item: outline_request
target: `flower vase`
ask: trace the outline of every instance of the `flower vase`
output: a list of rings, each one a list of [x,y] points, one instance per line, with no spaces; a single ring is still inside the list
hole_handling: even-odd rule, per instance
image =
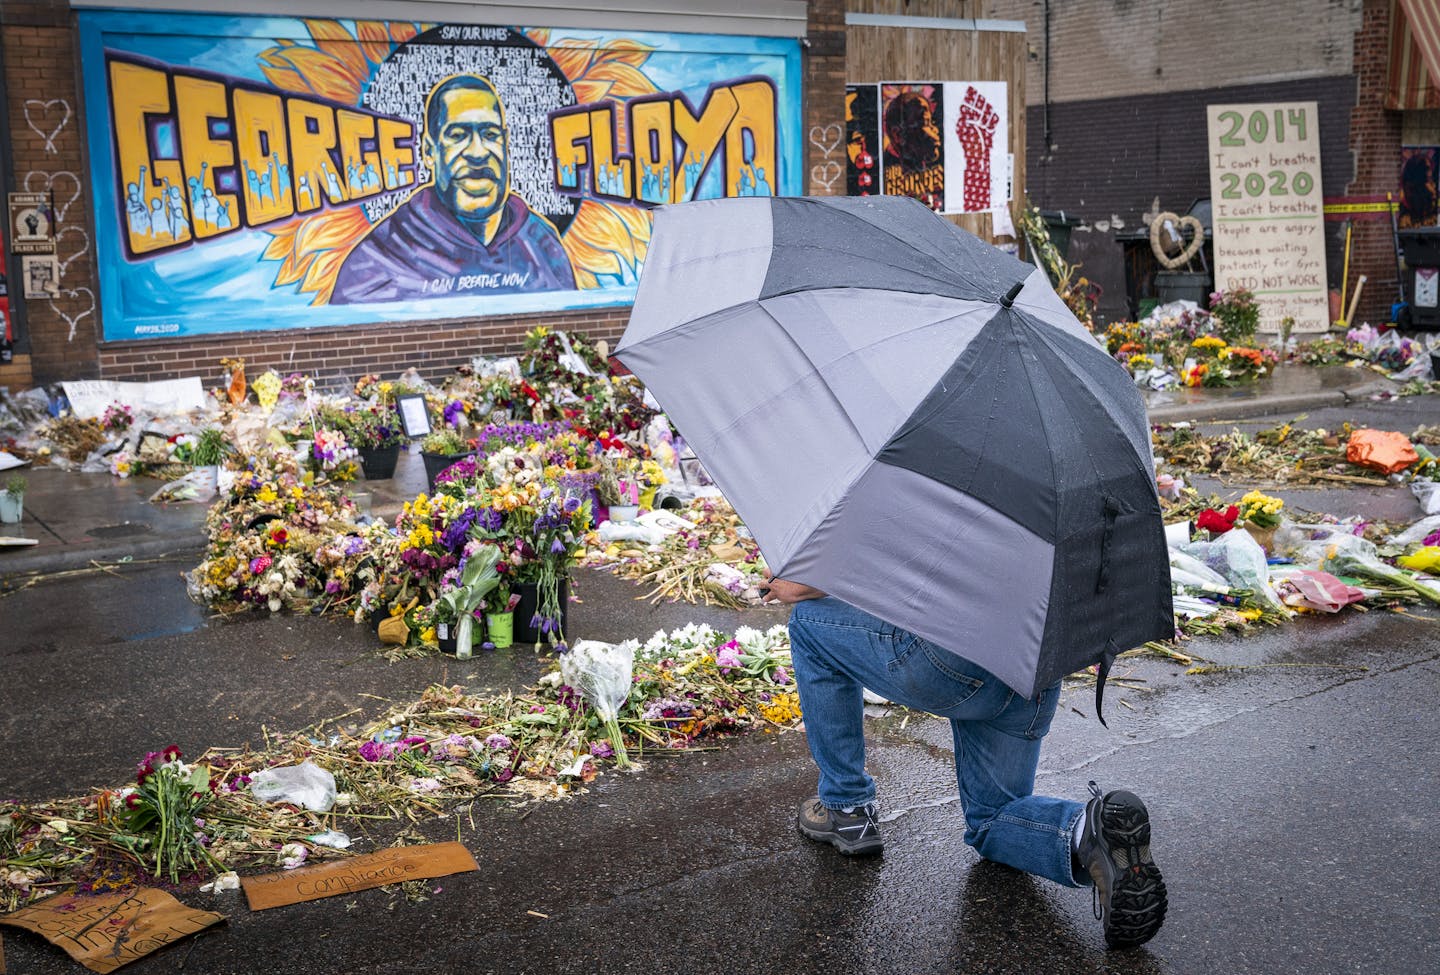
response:
[[[634,521],[638,515],[639,511],[639,506],[634,504],[617,504],[610,505],[608,511],[610,521],[618,523]]]
[[[446,469],[455,463],[468,457],[471,453],[451,454],[437,454],[422,451],[422,457],[424,464],[430,493],[434,493],[436,477]]]
[[[457,643],[454,624],[447,622],[437,622],[436,627],[436,634],[439,651],[452,655],[456,654]]]
[[[370,480],[388,479],[393,477],[397,466],[400,445],[396,443],[387,447],[359,448],[359,458],[365,479]]]
[[[1274,554],[1274,544],[1275,528],[1263,528],[1249,522],[1245,522],[1243,527],[1265,551],[1268,556]]]
[[[514,638],[514,613],[510,612],[486,613],[486,626],[489,642],[497,649],[504,649],[512,646]]]
[[[8,490],[0,489],[0,523],[20,523],[23,516],[23,495],[12,495]]]
[[[537,583],[520,583],[514,588],[521,598],[514,611],[513,634],[514,642],[521,645],[536,644],[546,641],[547,634],[542,633],[539,626],[531,624],[539,606],[539,595]],[[560,609],[560,624],[562,634],[569,634],[568,616],[570,583],[567,575],[559,580],[558,598]]]

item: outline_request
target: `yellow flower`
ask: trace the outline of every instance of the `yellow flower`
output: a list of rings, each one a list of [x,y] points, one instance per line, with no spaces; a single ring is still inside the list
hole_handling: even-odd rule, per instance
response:
[[[437,633],[435,627],[431,626],[422,630],[420,634],[420,641],[425,644],[432,645],[438,645]]]
[[[278,499],[278,495],[273,485],[265,484],[257,494],[257,498],[261,503],[268,504],[275,503]]]
[[[293,498],[300,499],[304,497],[304,491],[302,487],[298,485],[290,487],[290,493]]]
[[[773,696],[769,703],[760,703],[758,707],[762,715],[768,720],[777,724],[789,724],[800,719],[802,715],[798,695],[793,693],[781,693]]]
[[[1227,348],[1227,344],[1225,340],[1217,336],[1202,336],[1192,341],[1192,347],[1204,350],[1206,349],[1223,350]]]

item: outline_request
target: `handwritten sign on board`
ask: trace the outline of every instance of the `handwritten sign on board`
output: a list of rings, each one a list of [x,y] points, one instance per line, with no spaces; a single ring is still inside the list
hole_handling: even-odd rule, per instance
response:
[[[242,878],[241,882],[251,909],[256,911],[333,896],[345,895],[361,890],[419,879],[439,877],[478,869],[478,865],[468,850],[458,841],[438,844],[391,848],[372,854],[276,873]]]
[[[39,934],[94,972],[106,973],[225,919],[221,914],[188,908],[163,890],[144,888],[136,890],[91,896],[55,896],[0,918],[0,924],[13,925]]]
[[[1311,102],[1207,106],[1216,288],[1220,290],[1248,289],[1255,294],[1260,307],[1260,330],[1278,333],[1283,318],[1294,318],[1294,333],[1327,331],[1330,326],[1326,269],[1317,103]]]

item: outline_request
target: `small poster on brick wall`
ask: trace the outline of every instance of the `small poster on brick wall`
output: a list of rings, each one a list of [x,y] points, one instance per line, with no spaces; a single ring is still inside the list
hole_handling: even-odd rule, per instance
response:
[[[1209,105],[1207,111],[1216,290],[1229,291],[1244,288],[1254,293],[1260,306],[1260,331],[1278,334],[1286,319],[1293,319],[1293,333],[1322,332],[1330,328],[1317,102]]]
[[[1010,198],[1007,91],[1005,82],[887,82],[847,86],[847,191],[852,195],[882,194],[911,196],[939,213],[979,213],[1003,208]]]
[[[8,195],[8,205],[12,251],[17,254],[53,254],[55,250],[55,221],[50,193],[13,192]]]

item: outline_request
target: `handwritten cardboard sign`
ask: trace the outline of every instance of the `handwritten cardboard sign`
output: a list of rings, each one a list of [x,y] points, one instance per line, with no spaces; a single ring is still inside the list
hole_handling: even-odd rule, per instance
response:
[[[241,882],[251,909],[256,911],[333,896],[338,896],[376,887],[419,879],[432,878],[479,869],[478,865],[468,850],[458,841],[438,844],[393,848],[375,853],[278,873],[242,878]]]
[[[70,956],[94,972],[106,973],[225,919],[221,914],[191,909],[162,890],[145,888],[133,891],[91,896],[55,896],[0,918],[0,922],[35,932],[67,952]]]
[[[61,384],[75,416],[82,418],[100,418],[108,406],[116,402],[129,406],[134,410],[166,415],[183,413],[204,408],[206,397],[200,378],[193,376],[178,379],[143,382],[127,382],[103,380],[86,380],[65,382]]]
[[[1317,102],[1207,105],[1216,287],[1224,292],[1244,287],[1254,293],[1260,308],[1260,331],[1276,333],[1285,317],[1294,319],[1294,332],[1325,332],[1330,326]]]

